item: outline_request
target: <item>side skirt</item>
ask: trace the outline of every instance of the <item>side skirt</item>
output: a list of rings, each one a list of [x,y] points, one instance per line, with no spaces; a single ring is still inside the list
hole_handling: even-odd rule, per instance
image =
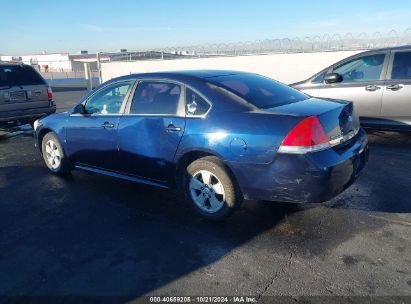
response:
[[[117,172],[109,171],[97,168],[87,166],[79,164],[76,164],[75,167],[77,169],[105,175],[121,179],[135,182],[149,185],[166,189],[169,189],[169,187],[161,183],[154,181],[123,174]]]

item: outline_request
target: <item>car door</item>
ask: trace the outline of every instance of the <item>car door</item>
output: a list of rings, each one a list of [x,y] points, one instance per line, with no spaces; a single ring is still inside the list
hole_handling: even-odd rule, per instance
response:
[[[322,98],[330,98],[348,100],[353,102],[356,110],[361,119],[370,123],[375,123],[380,115],[384,81],[386,70],[388,63],[388,57],[386,52],[377,52],[373,53],[369,53],[352,58],[331,68],[328,72],[340,74],[343,78],[342,82],[330,84],[324,83],[319,90],[318,96]]]
[[[66,127],[66,146],[71,159],[75,162],[79,164],[111,170],[118,170],[118,136],[117,131],[118,123],[125,106],[125,101],[133,85],[133,81],[119,81],[121,82],[112,83],[100,89],[83,102],[84,109],[83,113],[73,113],[69,116]]]
[[[120,118],[118,131],[119,137],[119,148],[120,158],[122,165],[122,172],[142,178],[165,182],[169,180],[174,173],[173,159],[185,129],[184,94],[183,86],[178,83],[166,80],[141,80],[137,85],[127,107],[125,115]]]
[[[383,119],[382,124],[402,126],[402,125],[411,126],[411,50],[407,50],[403,51],[392,51],[386,82],[384,88],[381,115]]]

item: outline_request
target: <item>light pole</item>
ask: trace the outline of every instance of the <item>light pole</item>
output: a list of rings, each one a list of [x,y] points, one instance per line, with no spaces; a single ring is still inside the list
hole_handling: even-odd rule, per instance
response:
[[[98,74],[99,84],[103,83],[102,82],[101,68],[100,57],[100,52],[97,52],[96,56],[97,58],[96,57],[97,61],[97,66]]]
[[[92,79],[90,63],[86,62],[84,62],[85,78],[88,92],[92,90],[92,83],[93,79]]]

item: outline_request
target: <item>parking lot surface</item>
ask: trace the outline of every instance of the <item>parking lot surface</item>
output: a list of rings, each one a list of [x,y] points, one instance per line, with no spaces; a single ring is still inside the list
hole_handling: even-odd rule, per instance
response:
[[[273,295],[305,296],[314,295],[411,295],[411,136],[394,133],[377,133],[370,135],[370,160],[361,177],[352,187],[334,199],[321,205],[301,205],[261,202],[245,202],[240,210],[226,222],[214,223],[198,218],[183,201],[179,193],[167,191],[80,171],[74,171],[70,177],[62,178],[49,173],[34,145],[31,130],[22,128],[13,134],[1,137],[0,145],[0,295],[77,295],[92,296],[101,295],[124,296],[130,300],[142,295],[250,295],[258,297]],[[54,92],[59,112],[68,109],[85,91],[73,91]]]

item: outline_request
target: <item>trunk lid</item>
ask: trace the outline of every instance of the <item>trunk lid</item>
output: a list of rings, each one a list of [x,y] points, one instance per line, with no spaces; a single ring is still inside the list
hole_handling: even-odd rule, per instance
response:
[[[307,117],[312,116],[316,116],[319,120],[325,131],[331,145],[336,145],[351,139],[358,131],[360,127],[359,119],[355,112],[352,102],[333,100],[311,98],[309,99],[272,108],[265,110],[271,113],[287,114],[295,116]]]

